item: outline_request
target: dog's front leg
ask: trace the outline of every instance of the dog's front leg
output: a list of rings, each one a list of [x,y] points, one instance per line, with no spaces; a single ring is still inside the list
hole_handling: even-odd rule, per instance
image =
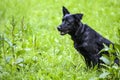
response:
[[[85,62],[87,67],[90,68],[92,67],[91,60],[85,57],[83,58],[85,58]]]
[[[92,65],[94,68],[97,64],[99,67],[99,57],[97,55],[93,54],[91,54],[91,57]]]

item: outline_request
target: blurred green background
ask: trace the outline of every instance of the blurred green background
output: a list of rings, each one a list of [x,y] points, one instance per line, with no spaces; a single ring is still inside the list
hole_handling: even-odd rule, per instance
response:
[[[115,43],[116,42],[118,42],[117,33],[117,31],[120,26],[120,0],[65,0],[47,0],[49,1],[41,0],[0,0],[0,80],[98,80],[99,78],[99,74],[100,73],[95,70],[86,70],[86,67],[83,59],[81,55],[79,55],[77,51],[74,49],[72,39],[71,41],[70,36],[66,35],[64,37],[60,35],[58,31],[57,32],[57,27],[60,23],[61,25],[62,13],[62,6],[65,6],[72,13],[82,13],[84,14],[82,22],[88,24],[92,28],[108,39]]]

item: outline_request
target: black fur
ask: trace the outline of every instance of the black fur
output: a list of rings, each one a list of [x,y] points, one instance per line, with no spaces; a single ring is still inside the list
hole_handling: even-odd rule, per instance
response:
[[[77,50],[78,51],[84,56],[85,60],[87,66],[90,67],[97,65],[99,66],[101,62],[101,60],[99,59],[102,55],[103,54],[98,54],[100,50],[102,50],[104,48],[103,44],[107,45],[108,47],[110,44],[114,44],[112,42],[107,39],[103,37],[98,33],[87,25],[88,24],[83,24],[81,21],[81,20],[83,16],[84,15],[80,13],[74,14],[70,14],[70,13],[64,6],[63,8],[63,15],[62,24],[58,27],[58,31],[60,31],[61,35],[69,34],[74,42],[74,46]],[[117,63],[120,61],[116,58],[115,61]],[[108,54],[107,51],[105,54],[109,55]]]

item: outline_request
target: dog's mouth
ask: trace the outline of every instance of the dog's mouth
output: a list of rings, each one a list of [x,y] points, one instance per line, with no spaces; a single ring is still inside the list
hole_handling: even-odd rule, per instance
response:
[[[62,27],[57,27],[57,28],[61,35],[65,35],[65,34],[69,33],[69,30],[65,29],[60,28]]]
[[[62,35],[66,35],[65,34],[69,33],[69,31],[64,31],[66,32],[60,31],[61,36]]]

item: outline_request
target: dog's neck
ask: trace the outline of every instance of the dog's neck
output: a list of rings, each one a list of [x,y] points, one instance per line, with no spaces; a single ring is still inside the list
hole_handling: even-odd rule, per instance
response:
[[[74,31],[73,31],[70,33],[68,34],[71,35],[71,37],[74,41],[77,37],[80,37],[84,31],[84,24],[80,22],[78,25],[74,26]]]
[[[75,36],[78,36],[78,34],[82,34],[84,30],[84,24],[83,24],[80,22],[76,29],[75,34]]]

